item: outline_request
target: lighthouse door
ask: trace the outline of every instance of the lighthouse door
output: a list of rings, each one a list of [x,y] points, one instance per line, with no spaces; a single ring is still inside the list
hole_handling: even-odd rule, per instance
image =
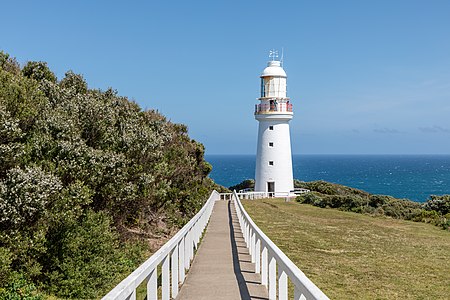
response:
[[[273,194],[275,191],[275,182],[267,182],[267,190],[269,194],[269,196],[273,196]]]

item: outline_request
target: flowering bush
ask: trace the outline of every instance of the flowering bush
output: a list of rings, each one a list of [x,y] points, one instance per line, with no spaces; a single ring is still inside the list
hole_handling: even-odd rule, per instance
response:
[[[100,296],[121,272],[138,263],[137,259],[127,259],[123,257],[138,257],[140,247],[128,246],[152,231],[171,232],[171,227],[183,225],[201,206],[215,184],[207,177],[212,168],[204,159],[204,146],[189,138],[186,126],[169,122],[165,117],[152,110],[143,111],[139,106],[111,89],[104,91],[89,89],[83,77],[70,71],[59,81],[44,62],[28,62],[22,70],[15,68],[14,60],[0,51],[0,256],[5,249],[9,262],[6,273],[21,275],[25,281],[40,287],[45,291],[64,298],[91,298]],[[0,284],[4,286],[8,280],[3,280]]]
[[[62,187],[60,180],[55,176],[45,172],[40,167],[26,167],[25,170],[18,168],[11,169],[7,174],[5,179],[0,182],[0,227],[4,230],[13,228],[17,228],[26,224],[30,225],[34,223],[41,217],[47,215],[47,208],[58,194]]]

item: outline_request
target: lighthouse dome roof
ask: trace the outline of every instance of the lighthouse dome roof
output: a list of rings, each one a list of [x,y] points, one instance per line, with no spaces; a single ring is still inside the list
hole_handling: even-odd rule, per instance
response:
[[[260,77],[266,77],[270,76],[279,77],[287,77],[286,73],[282,67],[281,66],[281,62],[279,61],[274,60],[268,62],[268,66],[264,69]]]

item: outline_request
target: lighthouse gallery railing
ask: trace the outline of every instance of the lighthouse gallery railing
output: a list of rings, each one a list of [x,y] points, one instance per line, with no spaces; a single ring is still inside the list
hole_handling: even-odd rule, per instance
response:
[[[265,235],[253,221],[243,207],[238,195],[235,190],[232,198],[235,206],[240,225],[246,244],[251,256],[252,263],[255,263],[255,273],[261,274],[261,283],[268,287],[269,299],[276,299],[278,285],[278,299],[283,300],[288,300],[288,277],[294,285],[294,300],[307,299],[329,299],[280,249]],[[278,276],[277,273],[277,265],[278,267]]]
[[[266,104],[260,103],[262,104],[255,104],[255,114],[275,113],[286,112],[293,112],[293,105],[289,103],[270,104]]]
[[[213,191],[211,195],[203,207],[183,228],[146,261],[105,296],[102,299],[112,299],[121,300],[123,299],[136,300],[136,289],[142,282],[147,281],[147,300],[158,299],[158,266],[161,266],[161,272],[162,278],[161,282],[162,292],[162,299],[168,300],[177,296],[179,287],[179,283],[183,283],[185,279],[185,272],[189,270],[191,261],[194,255],[194,249],[198,246],[202,233],[206,226],[210,217],[216,200],[220,199],[220,195],[217,191]]]

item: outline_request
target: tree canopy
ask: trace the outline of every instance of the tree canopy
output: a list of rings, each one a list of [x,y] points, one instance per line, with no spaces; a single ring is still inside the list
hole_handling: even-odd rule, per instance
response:
[[[39,292],[66,298],[90,298],[102,295],[117,279],[115,275],[130,271],[140,260],[145,249],[142,242],[156,232],[163,235],[184,224],[202,205],[215,185],[208,176],[212,166],[204,160],[204,146],[189,137],[186,125],[172,123],[155,110],[143,110],[136,104],[111,89],[105,91],[90,89],[82,76],[68,71],[60,81],[44,62],[28,62],[23,68],[6,53],[0,51],[0,262],[0,298],[18,294],[17,290],[28,291],[30,299],[39,298]]]

